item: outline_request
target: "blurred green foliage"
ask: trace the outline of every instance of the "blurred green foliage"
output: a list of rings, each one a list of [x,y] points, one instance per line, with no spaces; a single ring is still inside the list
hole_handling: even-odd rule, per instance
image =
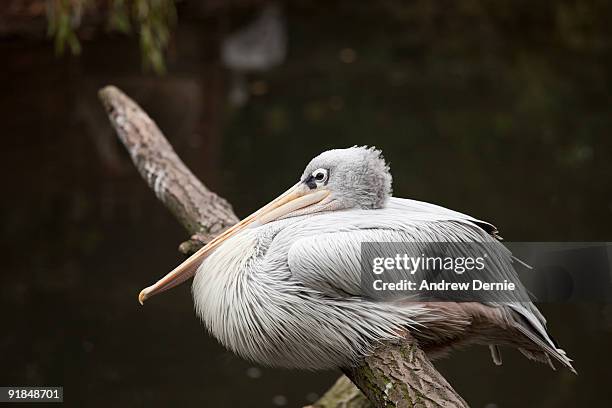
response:
[[[151,69],[158,74],[163,74],[165,70],[165,62],[164,53],[167,49],[171,30],[176,22],[176,11],[174,0],[110,0],[107,22],[107,29],[124,33],[138,32],[143,64],[146,69]],[[54,38],[55,49],[58,54],[63,54],[67,45],[73,55],[80,54],[81,47],[77,32],[80,26],[84,12],[89,7],[94,7],[95,0],[51,0],[47,6],[48,34]]]
[[[170,28],[176,21],[176,10],[173,0],[133,0],[132,4],[133,10],[132,15],[138,26],[140,38],[140,44],[145,66],[152,68],[155,72],[160,73],[165,72],[164,53],[168,43],[170,35]],[[126,0],[119,0],[118,1],[123,2]]]
[[[55,0],[48,3],[47,11],[48,27],[48,34],[54,37],[54,41],[55,49],[58,54],[63,54],[67,44],[73,54],[79,54],[81,50],[81,46],[75,31],[75,27],[79,24],[83,9],[88,0],[78,0],[74,1],[66,0]]]

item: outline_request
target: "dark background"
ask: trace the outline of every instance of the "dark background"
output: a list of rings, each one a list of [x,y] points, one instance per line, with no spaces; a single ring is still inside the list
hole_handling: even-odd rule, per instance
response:
[[[219,40],[257,13],[258,4],[197,14],[181,3],[164,77],[142,72],[137,41],[132,37],[101,33],[84,37],[82,55],[57,57],[49,41],[21,36],[4,36],[0,41],[0,120],[2,192],[0,228],[3,251],[0,291],[0,385],[63,385],[67,406],[302,406],[326,390],[339,373],[315,373],[257,368],[221,348],[194,315],[188,284],[140,306],[135,302],[138,291],[174,267],[182,259],[176,248],[187,235],[140,178],[113,133],[95,94],[102,85],[116,84],[137,101],[155,119],[183,159],[207,185],[228,199],[242,217],[293,184],[310,158],[328,148],[363,144],[379,146],[391,163],[395,195],[437,203],[494,222],[508,241],[610,241],[612,226],[612,138],[612,40],[609,23],[612,7],[601,1],[526,2],[462,1],[406,2],[297,1],[285,5],[289,47],[285,63],[269,71],[248,74],[251,99],[242,108],[230,107],[227,98],[231,77],[218,61]],[[562,406],[604,406],[609,404],[612,327],[612,309],[608,303],[541,303],[550,331],[574,360],[579,376],[529,361],[513,350],[504,350],[504,366],[493,366],[487,348],[470,348],[435,364],[473,407]]]

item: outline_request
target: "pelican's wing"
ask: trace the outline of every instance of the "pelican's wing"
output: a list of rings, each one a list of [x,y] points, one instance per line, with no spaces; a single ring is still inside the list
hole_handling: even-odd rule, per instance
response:
[[[393,243],[391,249],[399,251],[413,257],[418,257],[426,250],[439,253],[450,250],[446,242],[454,242],[452,256],[476,257],[477,243],[482,243],[491,254],[490,266],[487,271],[489,282],[505,281],[517,282],[518,278],[512,266],[512,255],[497,239],[479,225],[480,221],[450,210],[446,213],[420,210],[413,211],[405,207],[398,206],[375,210],[354,210],[327,214],[309,218],[292,227],[289,231],[307,231],[304,236],[294,240],[287,253],[288,266],[294,279],[311,288],[332,296],[368,296],[361,286],[362,282],[362,243]],[[504,300],[510,302],[525,301],[529,297],[522,292],[515,295],[511,293]],[[396,279],[408,279],[413,277],[406,271],[397,271]]]

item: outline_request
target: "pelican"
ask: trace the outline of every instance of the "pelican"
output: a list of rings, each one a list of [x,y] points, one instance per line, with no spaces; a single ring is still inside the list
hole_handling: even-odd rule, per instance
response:
[[[499,277],[516,277],[512,257],[500,241],[496,228],[490,223],[433,204],[391,196],[392,176],[381,152],[374,147],[354,147],[325,151],[310,161],[297,183],[275,199],[218,236],[157,282],[141,291],[139,297],[140,303],[193,277],[192,292],[196,311],[212,335],[227,348],[245,358],[263,365],[314,370],[348,367],[370,352],[380,342],[397,340],[410,334],[431,358],[441,356],[456,348],[471,344],[489,346],[494,363],[501,364],[500,346],[516,347],[528,358],[552,365],[552,358],[574,371],[570,360],[547,332],[545,319],[532,302],[516,297],[497,302],[450,302],[414,297],[384,301],[373,299],[361,286],[360,245],[364,242],[417,242],[424,241],[483,242],[498,249],[497,269]]]

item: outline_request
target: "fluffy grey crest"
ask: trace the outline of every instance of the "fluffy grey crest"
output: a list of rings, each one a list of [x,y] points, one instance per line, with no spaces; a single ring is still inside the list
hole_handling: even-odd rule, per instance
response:
[[[354,146],[349,148],[328,150],[313,158],[307,166],[300,180],[305,181],[318,169],[325,169],[329,172],[326,186],[332,193],[332,197],[341,204],[341,208],[354,208],[369,209],[382,208],[391,194],[392,177],[381,151],[374,147],[360,146]]]

